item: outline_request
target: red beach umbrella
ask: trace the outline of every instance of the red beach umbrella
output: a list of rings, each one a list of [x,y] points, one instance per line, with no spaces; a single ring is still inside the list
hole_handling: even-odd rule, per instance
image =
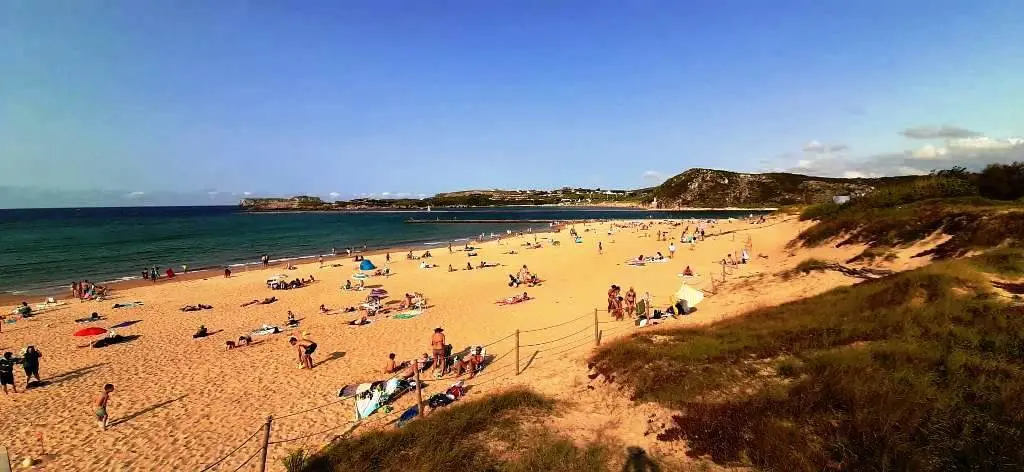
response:
[[[83,337],[94,336],[103,334],[108,333],[106,329],[99,327],[88,327],[76,331],[73,335],[77,337]]]

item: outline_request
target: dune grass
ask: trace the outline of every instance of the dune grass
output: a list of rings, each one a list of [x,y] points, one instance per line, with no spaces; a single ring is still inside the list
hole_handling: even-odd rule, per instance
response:
[[[749,315],[700,328],[688,328],[617,341],[603,347],[592,359],[605,375],[629,386],[638,400],[654,401],[679,411],[675,424],[658,439],[687,441],[691,455],[709,456],[718,463],[749,465],[757,469],[794,471],[843,470],[1024,470],[1024,374],[1024,310],[993,295],[986,276],[976,269],[1004,273],[1022,270],[1019,250],[976,258],[936,263],[921,269],[834,290],[812,298],[754,311]]]
[[[1014,243],[1024,241],[1024,206],[1016,202],[999,202],[976,197],[931,199],[890,206],[879,207],[852,202],[835,211],[827,212],[809,209],[804,214],[818,221],[815,225],[801,232],[794,243],[813,246],[836,240],[838,246],[849,244],[867,244],[870,248],[897,247],[913,244],[939,232],[952,236],[949,240],[919,255],[949,258],[962,256],[973,250],[989,249],[1008,242]]]
[[[475,400],[463,400],[456,404],[409,423],[404,428],[374,432],[342,439],[323,450],[303,459],[301,467],[293,466],[292,470],[306,472],[339,472],[378,471],[433,472],[445,470],[472,471],[516,472],[544,470],[561,470],[579,472],[599,472],[606,471],[609,458],[606,448],[596,444],[581,449],[568,440],[535,428],[528,431],[523,424],[523,419],[551,413],[555,407],[552,401],[528,390],[513,390],[501,394],[488,396]]]

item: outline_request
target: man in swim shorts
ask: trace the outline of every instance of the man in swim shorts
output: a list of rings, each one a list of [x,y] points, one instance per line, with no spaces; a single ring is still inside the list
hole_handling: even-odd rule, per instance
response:
[[[315,351],[317,347],[317,344],[311,340],[304,338],[301,341],[294,337],[290,337],[289,342],[291,345],[296,347],[299,356],[300,368],[312,369],[313,367],[312,355]]]

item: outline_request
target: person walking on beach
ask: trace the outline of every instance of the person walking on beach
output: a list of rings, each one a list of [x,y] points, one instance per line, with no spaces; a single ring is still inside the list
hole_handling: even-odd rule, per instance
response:
[[[677,248],[674,242],[671,242],[669,246],[670,259],[673,259]]]
[[[96,402],[95,405],[95,414],[99,428],[104,431],[108,428],[109,416],[107,409],[111,393],[114,391],[114,385],[108,383],[103,387],[103,392]]]
[[[0,385],[3,389],[5,395],[9,394],[7,386],[10,385],[14,393],[18,393],[16,387],[14,380],[13,368],[16,361],[11,352],[5,352],[0,360]]]
[[[322,255],[320,256],[319,257],[319,267],[322,268],[323,268],[324,261],[324,257]]]
[[[432,371],[437,376],[437,371],[440,367],[440,375],[443,376],[446,369],[446,342],[442,327],[435,328],[434,333],[431,338],[431,346],[433,357]]]
[[[39,360],[43,355],[31,345],[27,347],[22,359],[23,368],[26,375],[26,390],[28,389],[32,379],[34,377],[38,383],[42,381],[39,374]]]
[[[599,241],[598,248],[599,254],[603,254],[603,246],[602,242]]]
[[[386,261],[388,264],[391,260],[390,256],[390,252],[387,252],[386,255]]]

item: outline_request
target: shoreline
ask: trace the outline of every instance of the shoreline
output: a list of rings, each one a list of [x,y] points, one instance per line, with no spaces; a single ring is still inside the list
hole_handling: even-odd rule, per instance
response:
[[[22,302],[39,303],[50,297],[62,300],[70,299],[68,288],[72,280],[81,280],[85,278],[74,278],[61,282],[53,281],[49,285],[7,289],[0,293],[0,304],[9,304]],[[505,235],[492,232],[481,240],[478,233],[467,231],[468,234],[441,241],[427,239],[402,242],[389,246],[365,246],[365,255],[376,255],[388,252],[406,252],[410,250],[424,250],[450,242],[455,243],[472,240],[483,242]],[[262,267],[254,258],[239,262],[218,262],[202,264],[184,273],[176,273],[174,281],[199,279],[222,275],[221,271],[227,266],[235,273],[245,272],[255,267]],[[764,209],[757,210],[749,209],[655,209],[600,207],[596,206],[582,207],[572,207],[557,205],[545,206],[529,205],[536,208],[555,208],[578,211],[609,212],[621,212],[623,216],[642,211],[658,211],[668,213],[684,212],[749,211],[768,211]],[[101,285],[117,290],[153,285],[152,281],[144,279],[135,272],[109,275],[103,278],[97,277],[89,279]],[[507,223],[514,232],[545,233],[550,227],[550,223],[540,226],[538,221],[510,221],[494,221],[495,224]],[[279,266],[282,262],[295,261],[299,262],[313,260],[322,255],[327,261],[344,257],[315,254],[287,255],[271,261],[273,267]],[[596,223],[616,220],[619,218],[597,218],[584,220],[559,220],[561,224]],[[411,211],[390,210],[352,211],[336,210],[322,213],[370,213],[379,212],[402,213],[418,213]],[[251,212],[240,209],[239,213],[257,214],[286,213],[314,213],[310,211],[283,211],[277,212],[263,211]],[[678,219],[677,215],[665,214],[651,220]],[[458,214],[461,210],[438,210],[437,213]],[[157,283],[166,283],[168,279],[161,277]],[[736,215],[737,219],[747,217],[745,213]],[[500,207],[480,207],[500,211]],[[182,266],[175,264],[167,266],[176,269]],[[361,252],[353,247],[355,255]]]
[[[388,253],[403,254],[408,252],[427,251],[449,243],[480,243],[498,240],[503,235],[489,236],[481,240],[477,234],[443,241],[424,241],[385,247],[368,247],[364,250],[354,248],[351,256],[341,254],[341,250],[338,255],[322,254],[304,255],[274,259],[265,267],[258,261],[242,263],[224,264],[202,267],[183,272],[175,272],[174,279],[167,279],[163,271],[156,282],[136,276],[125,276],[119,279],[95,282],[114,291],[126,290],[135,288],[196,280],[203,280],[213,277],[223,277],[223,268],[230,268],[233,276],[255,270],[260,270],[278,267],[286,267],[289,262],[295,265],[313,263],[320,257],[324,258],[325,265],[330,262],[349,259],[359,255],[364,257],[379,256]],[[6,292],[0,293],[0,306],[19,304],[24,301],[30,304],[41,303],[52,297],[57,301],[74,301],[69,292],[70,281],[66,285],[27,290],[22,293]],[[546,227],[539,229],[532,227],[527,227],[520,233],[538,235],[555,233]],[[392,262],[399,260],[393,257]]]

